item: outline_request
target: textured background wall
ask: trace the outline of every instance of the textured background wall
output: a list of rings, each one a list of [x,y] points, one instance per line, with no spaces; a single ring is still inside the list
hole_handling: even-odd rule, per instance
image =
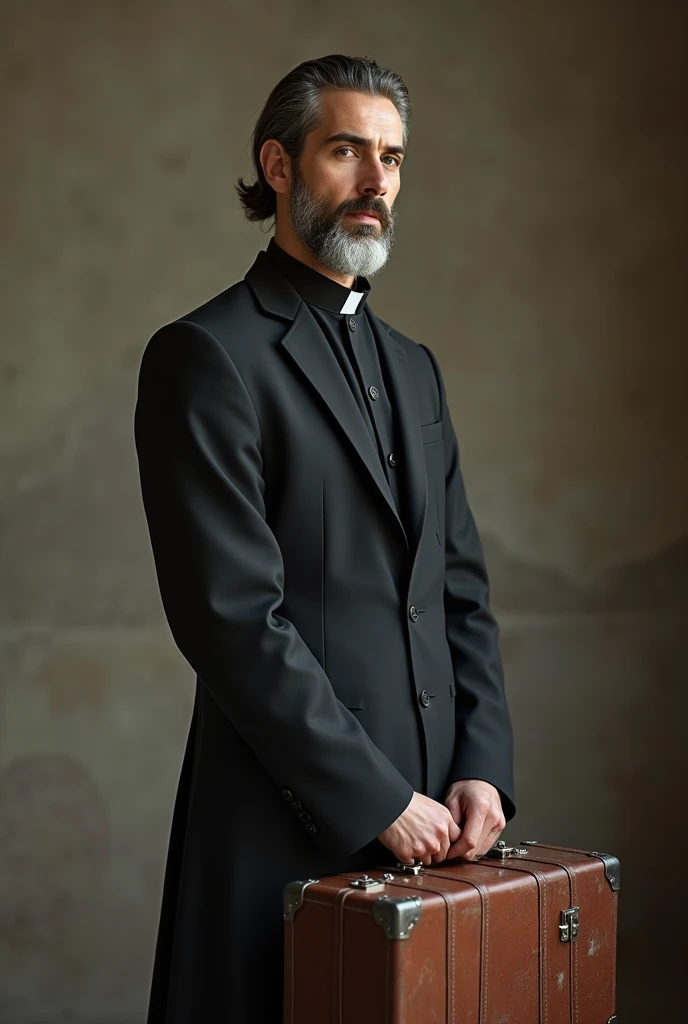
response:
[[[406,78],[414,106],[411,155],[404,167],[397,246],[387,270],[373,280],[373,309],[437,353],[445,374],[470,496],[488,554],[518,745],[518,817],[505,835],[608,850],[622,857],[620,1015],[627,1024],[677,1018],[682,1002],[680,852],[671,853],[684,821],[688,519],[685,324],[686,147],[683,129],[685,6],[668,0],[547,3],[400,2],[373,8],[359,0],[331,8],[312,2],[204,2],[3,0],[1,101],[5,124],[1,176],[2,302],[0,597],[0,1016],[6,1024],[143,1022],[171,810],[192,698],[193,674],[175,649],[162,616],[138,489],[132,425],[138,359],[151,332],[239,279],[269,236],[243,220],[231,185],[249,170],[247,143],[257,112],[276,80],[302,59],[333,52],[373,55]]]

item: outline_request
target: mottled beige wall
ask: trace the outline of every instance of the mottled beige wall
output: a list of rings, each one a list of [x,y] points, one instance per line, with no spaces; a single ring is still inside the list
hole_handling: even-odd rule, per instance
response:
[[[0,1018],[7,1024],[140,1024],[144,1017],[169,823],[192,696],[193,674],[174,647],[162,616],[138,489],[132,422],[138,359],[152,331],[240,278],[268,237],[242,218],[232,186],[249,169],[247,142],[257,113],[274,82],[302,59],[336,51],[376,57],[406,78],[414,106],[411,154],[404,168],[397,246],[389,266],[373,283],[373,306],[380,315],[436,351],[445,374],[472,504],[483,533],[500,621],[517,742],[518,817],[505,835],[609,850],[622,858],[620,1013],[625,1024],[678,1019],[681,1002],[682,853],[674,853],[685,813],[687,539],[685,297],[686,148],[683,127],[685,4],[658,1],[370,4],[203,2],[4,0],[0,33],[3,129],[1,173],[2,303],[0,598]]]

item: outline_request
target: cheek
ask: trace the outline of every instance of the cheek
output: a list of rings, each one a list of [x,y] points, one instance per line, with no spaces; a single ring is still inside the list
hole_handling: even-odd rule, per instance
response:
[[[332,214],[339,210],[343,203],[349,202],[356,197],[354,182],[351,174],[344,170],[327,168],[319,179],[317,191],[319,199],[324,205],[327,211]]]

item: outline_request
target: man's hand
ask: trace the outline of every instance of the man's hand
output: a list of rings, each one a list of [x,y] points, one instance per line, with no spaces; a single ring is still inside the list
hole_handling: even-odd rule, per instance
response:
[[[461,830],[460,838],[450,846],[445,855],[447,859],[460,857],[470,862],[483,855],[493,846],[506,823],[502,810],[499,792],[494,786],[481,780],[464,779],[454,782],[446,792],[444,803],[451,813],[453,820]],[[434,863],[442,859],[441,854],[433,858]]]
[[[443,860],[461,833],[446,806],[418,792],[414,792],[412,799],[404,811],[378,838],[402,863],[410,863],[415,858],[421,859],[428,866],[435,860]]]

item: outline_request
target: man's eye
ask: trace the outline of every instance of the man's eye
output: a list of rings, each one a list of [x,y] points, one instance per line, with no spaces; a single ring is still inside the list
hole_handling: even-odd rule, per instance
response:
[[[391,166],[399,166],[401,162],[400,159],[394,156],[388,155],[382,159],[392,161]],[[352,148],[347,146],[340,147],[334,152],[337,154],[342,154],[345,152],[354,152]]]

